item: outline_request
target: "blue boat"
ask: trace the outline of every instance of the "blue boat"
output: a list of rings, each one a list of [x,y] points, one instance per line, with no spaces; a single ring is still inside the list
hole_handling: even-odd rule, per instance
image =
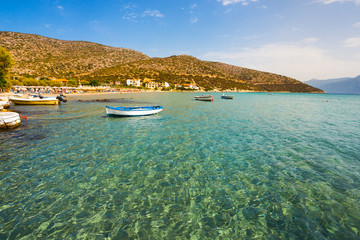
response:
[[[222,94],[221,98],[224,99],[234,99],[234,96],[232,95],[228,95]]]
[[[106,112],[108,116],[122,116],[126,117],[135,116],[143,116],[155,114],[160,112],[164,109],[163,108],[162,106],[154,106],[134,107],[112,107],[106,106]]]

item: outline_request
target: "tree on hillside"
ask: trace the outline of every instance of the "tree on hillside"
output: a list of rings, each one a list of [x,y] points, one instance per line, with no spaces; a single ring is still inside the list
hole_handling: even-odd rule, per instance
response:
[[[75,79],[71,79],[67,82],[67,86],[72,87],[78,87],[78,85],[79,85],[77,80]]]
[[[99,80],[91,80],[89,84],[91,86],[95,87],[100,85],[98,81]]]
[[[11,68],[13,64],[13,62],[12,58],[10,54],[5,48],[1,47],[0,48],[0,89],[2,90],[5,88],[10,87],[10,81],[9,73]]]

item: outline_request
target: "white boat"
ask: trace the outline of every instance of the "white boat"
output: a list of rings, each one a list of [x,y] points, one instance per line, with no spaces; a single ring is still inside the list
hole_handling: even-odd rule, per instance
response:
[[[205,98],[211,98],[214,96],[210,95],[203,95],[199,96],[195,96],[194,98],[196,99]]]
[[[0,110],[4,108],[9,108],[10,106],[9,101],[7,97],[0,97]]]
[[[234,99],[234,96],[230,95],[228,95],[222,94],[221,98],[224,99]]]
[[[193,97],[196,99],[194,100],[201,101],[214,101],[214,98],[213,100],[212,95],[200,95],[202,96],[197,96]]]
[[[65,96],[61,95],[56,97],[44,97],[40,95],[31,95],[27,97],[20,97],[14,96],[9,98],[9,99],[13,104],[20,105],[57,105],[61,102],[65,102],[68,101],[63,98]]]
[[[6,130],[14,128],[21,125],[21,119],[19,114],[14,112],[0,112],[0,129],[2,130]]]
[[[8,99],[13,103],[17,105],[55,105],[59,104],[59,101],[57,97],[44,97],[42,98],[38,97],[34,97],[31,96],[27,97],[12,97]]]
[[[155,106],[135,107],[112,107],[106,106],[106,112],[108,116],[122,116],[126,117],[137,116],[143,116],[155,114],[160,112],[164,109],[163,108],[162,106]]]

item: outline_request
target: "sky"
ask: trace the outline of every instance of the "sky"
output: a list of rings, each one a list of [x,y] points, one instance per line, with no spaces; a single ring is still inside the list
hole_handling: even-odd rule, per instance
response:
[[[135,0],[131,1],[113,0],[0,0],[0,31],[9,31],[36,34],[62,40],[80,40],[94,42],[110,46],[127,48],[139,51],[151,57],[166,57],[183,54],[191,55],[202,60],[222,62],[242,67],[284,75],[302,81],[313,79],[324,79],[360,76],[360,0],[194,0]]]

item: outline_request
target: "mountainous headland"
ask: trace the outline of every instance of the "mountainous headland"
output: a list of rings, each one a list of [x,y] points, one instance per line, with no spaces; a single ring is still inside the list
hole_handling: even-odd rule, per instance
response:
[[[316,88],[319,88],[323,90],[328,93],[352,94],[360,94],[360,74],[359,76],[352,78],[349,77],[345,78],[330,79],[324,80],[319,80],[315,79],[304,82],[305,83],[312,86]]]
[[[188,55],[173,56],[162,58],[152,58],[138,51],[124,48],[111,47],[95,43],[83,41],[70,41],[53,39],[38,35],[3,31],[0,35],[0,46],[5,48],[12,54],[15,64],[11,70],[12,74],[17,76],[50,77],[83,80],[91,81],[95,79],[101,83],[125,83],[127,79],[151,79],[156,82],[167,82],[172,85],[179,84],[192,84],[206,90],[226,90],[239,91],[244,90],[261,91],[307,92],[322,93],[320,89],[303,83],[292,78],[276,74],[249,69],[218,62],[204,61]]]

